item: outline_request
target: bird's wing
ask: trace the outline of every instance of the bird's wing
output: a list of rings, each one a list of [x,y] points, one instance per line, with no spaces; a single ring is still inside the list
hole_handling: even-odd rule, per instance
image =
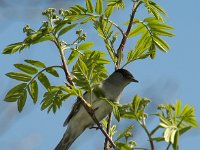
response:
[[[72,108],[71,112],[70,113],[66,119],[63,125],[64,126],[66,126],[69,122],[73,116],[75,116],[80,109],[81,103],[81,101],[79,97],[77,97],[77,99]],[[87,93],[86,91],[83,95],[87,94]]]
[[[63,125],[64,126],[66,126],[69,122],[72,117],[79,111],[81,104],[80,98],[78,97],[76,102],[74,104],[70,113],[66,119]]]

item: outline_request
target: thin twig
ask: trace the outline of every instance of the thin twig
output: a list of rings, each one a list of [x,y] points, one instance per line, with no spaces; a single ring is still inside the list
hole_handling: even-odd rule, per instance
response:
[[[112,114],[111,112],[108,116],[108,118],[106,130],[107,134],[111,133],[110,132],[111,125],[112,119]],[[104,146],[104,150],[109,150],[110,148],[110,146],[107,138],[105,138]],[[110,135],[109,134],[109,136],[110,136]],[[111,138],[112,138],[112,137],[111,136]]]
[[[88,104],[86,100],[83,99],[83,97],[79,97],[81,101],[81,103],[86,110],[93,120],[97,125],[98,127],[104,135],[108,140],[114,149],[116,146],[115,144],[106,132],[102,127],[98,120],[97,119],[95,115],[95,111],[92,109],[91,105]],[[66,79],[70,85],[74,86],[74,84],[71,78],[70,72],[69,72],[65,57],[64,52],[65,48],[64,50],[61,44],[58,40],[55,40],[54,42],[59,50],[63,66],[63,69],[65,73],[66,77]]]
[[[129,21],[128,27],[125,33],[124,35],[123,33],[123,37],[120,44],[118,49],[117,50],[117,55],[118,59],[116,63],[117,69],[119,68],[121,61],[121,53],[124,49],[124,47],[126,43],[128,36],[131,30],[131,28],[133,24],[133,22],[137,8],[138,8],[137,4],[138,0],[135,0],[133,4],[132,11],[130,18],[130,23]]]
[[[132,11],[129,24],[127,29],[124,35],[123,31],[118,26],[114,24],[121,32],[123,36],[123,37],[118,49],[117,50],[117,61],[115,65],[115,70],[119,69],[121,61],[121,53],[123,50],[127,40],[129,34],[133,23],[134,18],[136,11],[140,4],[141,3],[137,4],[138,0],[135,0],[132,8]],[[111,125],[111,120],[112,116],[113,115],[109,114],[108,119],[107,129],[107,133],[109,134]],[[108,139],[106,138],[105,137],[104,150],[109,150],[110,148],[108,144]]]

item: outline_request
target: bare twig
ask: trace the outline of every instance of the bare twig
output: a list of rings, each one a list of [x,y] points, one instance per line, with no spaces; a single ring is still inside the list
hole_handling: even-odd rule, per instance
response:
[[[117,59],[118,57],[116,64],[117,68],[115,69],[119,69],[121,61],[122,57],[121,59],[121,54],[124,49],[124,47],[126,43],[128,36],[131,30],[131,28],[133,24],[133,22],[135,15],[137,9],[140,4],[138,4],[138,0],[134,0],[133,2],[135,3],[133,3],[132,12],[130,17],[130,21],[129,23],[126,31],[124,35],[123,33],[123,37],[120,44],[118,49],[117,50]]]
[[[87,103],[87,101],[82,98],[84,97],[80,97],[81,103],[86,110],[93,120],[97,125],[98,127],[104,135],[108,140],[114,149],[116,147],[115,144],[106,132],[102,127],[98,120],[97,119],[95,115],[95,110],[92,109],[91,105]],[[57,39],[56,37],[56,40],[54,42],[59,50],[62,62],[64,72],[65,72],[66,79],[70,85],[74,86],[74,84],[71,78],[70,72],[69,72],[65,57],[64,53],[64,49],[65,50],[61,44]]]
[[[111,112],[108,116],[107,126],[106,131],[108,135],[110,132],[111,125],[112,119],[112,114]],[[110,145],[107,138],[105,138],[104,149],[105,150],[109,150],[110,149]],[[109,134],[109,136],[110,136],[110,135]],[[111,136],[111,138],[112,138],[112,137]]]

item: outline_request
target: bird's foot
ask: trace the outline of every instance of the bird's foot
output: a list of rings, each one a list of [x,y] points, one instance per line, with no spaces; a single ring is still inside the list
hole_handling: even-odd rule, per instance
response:
[[[98,126],[92,125],[94,126],[89,127],[89,129],[94,129],[98,130],[98,129],[102,128],[102,124],[100,122],[100,127]]]

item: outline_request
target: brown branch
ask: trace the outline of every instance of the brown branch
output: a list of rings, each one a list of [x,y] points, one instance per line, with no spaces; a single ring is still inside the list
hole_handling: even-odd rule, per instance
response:
[[[86,100],[85,100],[81,97],[80,96],[81,103],[86,110],[93,120],[97,125],[98,127],[104,135],[108,140],[114,149],[116,146],[115,144],[106,132],[102,127],[98,120],[97,119],[95,115],[95,110],[92,109],[91,105],[88,104]],[[62,62],[64,73],[65,71],[66,80],[68,81],[70,85],[74,86],[74,84],[71,78],[71,77],[67,64],[64,53],[64,49],[65,50],[61,44],[58,40],[55,40],[54,42],[59,50]]]
[[[106,131],[109,136],[111,135],[109,135],[111,126],[112,118],[112,114],[111,112],[108,116],[108,120],[107,123],[108,121]],[[105,138],[104,146],[104,150],[109,150],[111,148],[107,138]],[[112,138],[112,137],[111,136],[111,138]]]
[[[117,59],[118,57],[116,64],[117,68],[115,69],[119,69],[122,57],[121,59],[121,53],[123,52],[124,48],[125,45],[129,34],[131,30],[131,28],[133,24],[133,22],[135,15],[137,9],[140,4],[138,4],[138,0],[134,0],[133,2],[135,3],[133,3],[132,12],[130,18],[130,23],[129,21],[128,27],[125,33],[126,34],[124,34],[118,49],[117,50]]]

